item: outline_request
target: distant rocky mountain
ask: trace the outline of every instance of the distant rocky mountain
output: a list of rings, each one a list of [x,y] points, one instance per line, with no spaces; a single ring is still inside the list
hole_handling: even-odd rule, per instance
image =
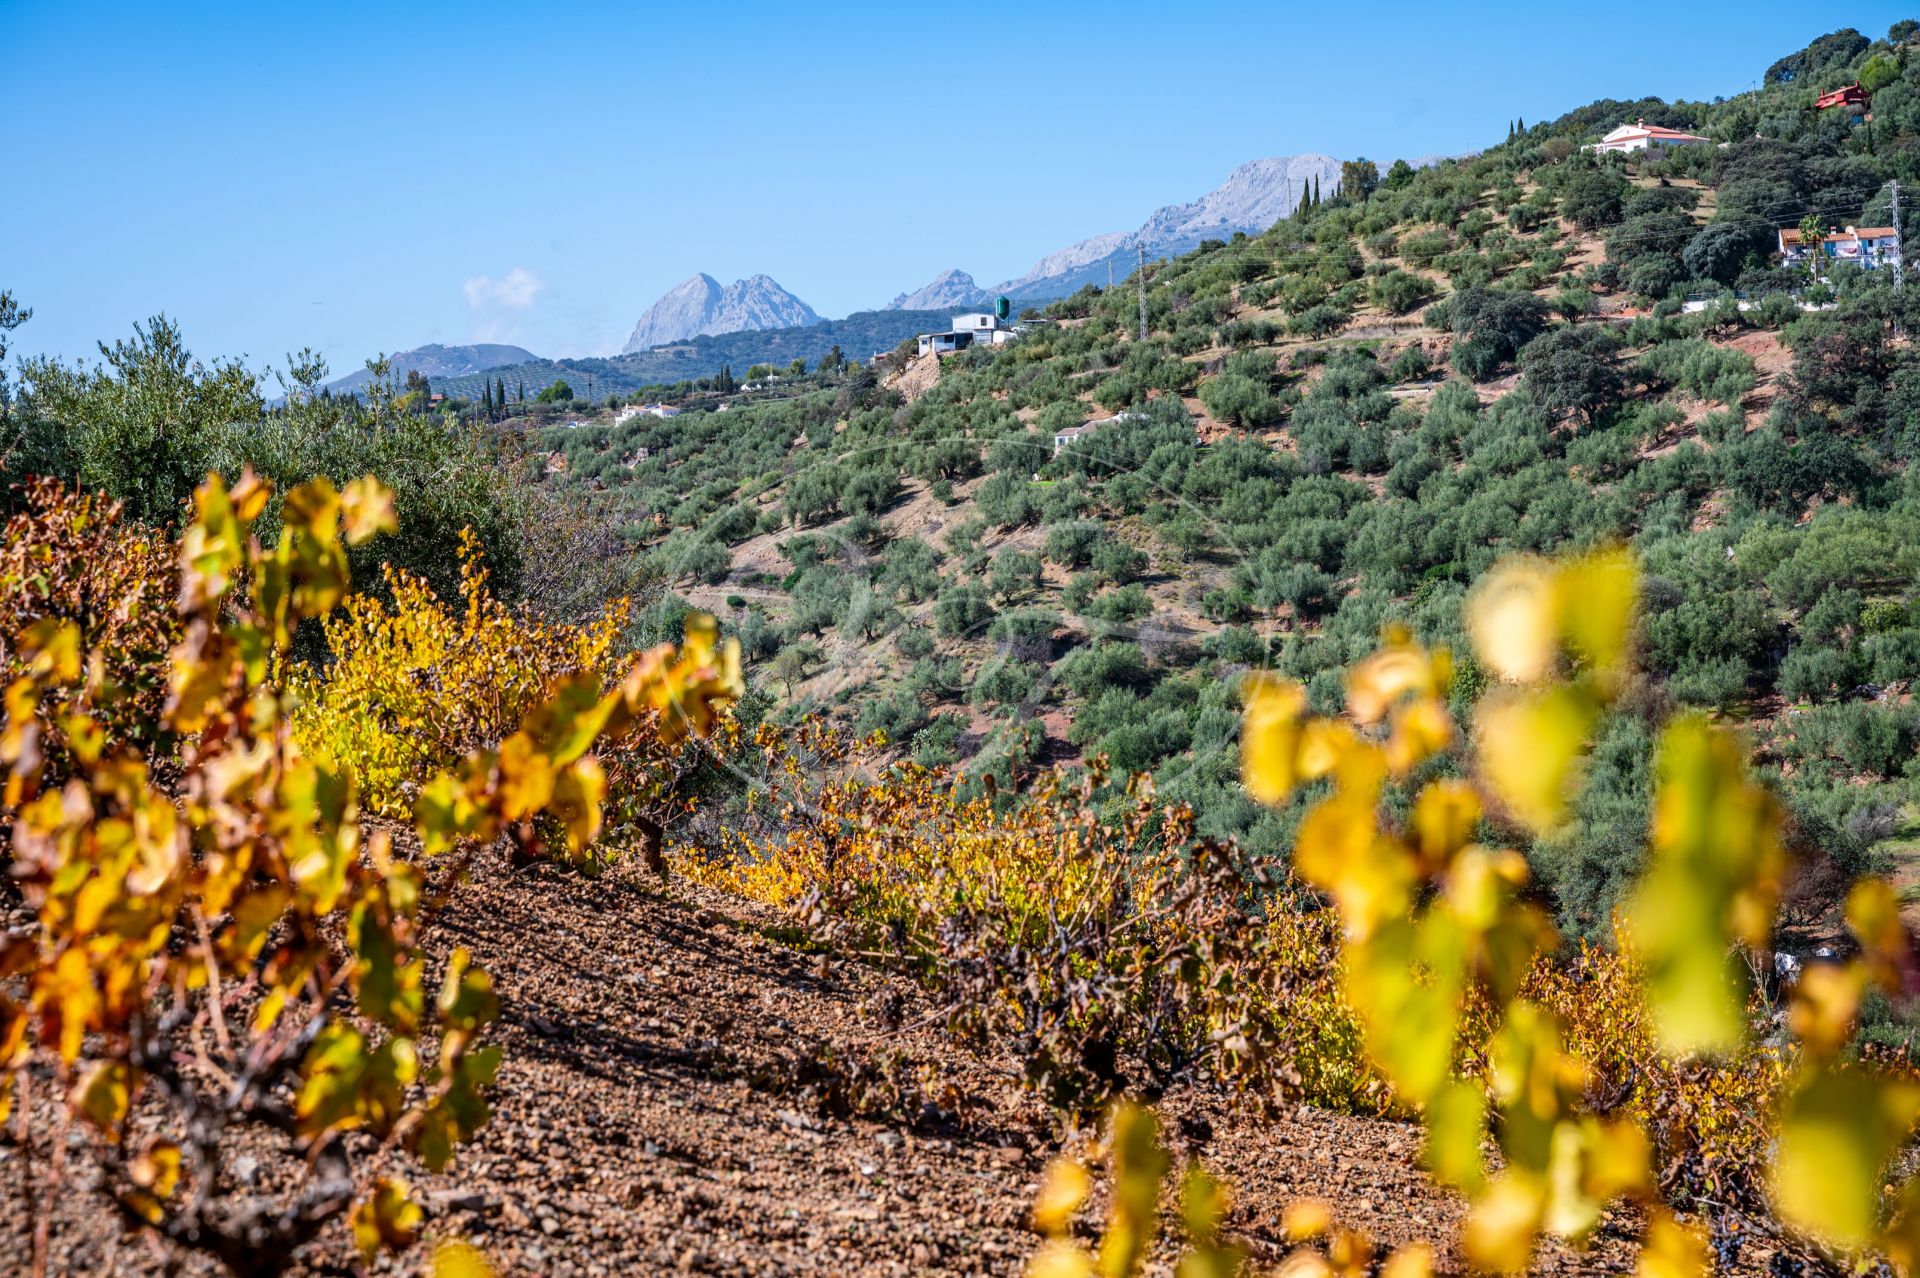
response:
[[[1221,186],[1189,203],[1165,206],[1153,213],[1137,231],[1104,233],[1044,256],[1025,275],[1000,283],[993,291],[1022,301],[1065,296],[1090,283],[1106,285],[1109,265],[1113,279],[1126,278],[1136,267],[1142,246],[1151,260],[1189,252],[1207,238],[1228,238],[1235,232],[1259,234],[1290,213],[1318,179],[1323,196],[1331,196],[1339,180],[1341,161],[1322,153],[1256,159],[1235,169]]]
[[[809,326],[822,320],[807,304],[762,273],[722,287],[713,277],[700,273],[668,291],[641,316],[621,353],[630,354],[687,340],[695,336]]]
[[[395,381],[403,384],[408,372],[416,371],[433,381],[470,376],[486,370],[534,361],[540,358],[523,348],[513,345],[488,343],[450,346],[434,343],[389,355]],[[371,374],[363,368],[328,383],[328,387],[337,393],[354,393],[371,379]]]
[[[898,295],[885,309],[890,310],[933,310],[951,307],[968,307],[989,305],[996,296],[977,285],[971,275],[956,268],[945,272],[917,291]]]

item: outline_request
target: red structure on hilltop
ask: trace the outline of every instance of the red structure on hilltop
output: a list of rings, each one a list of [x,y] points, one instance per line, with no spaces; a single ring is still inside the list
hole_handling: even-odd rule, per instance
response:
[[[1840,106],[1854,107],[1864,109],[1870,104],[1870,95],[1857,83],[1856,83],[1819,96],[1816,102],[1817,109],[1824,110]]]

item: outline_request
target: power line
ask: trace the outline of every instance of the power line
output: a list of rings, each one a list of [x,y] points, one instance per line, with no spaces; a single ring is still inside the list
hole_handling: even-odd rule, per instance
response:
[[[1899,207],[1899,182],[1895,178],[1891,183],[1891,211],[1893,227],[1897,243],[1901,234],[1901,227]],[[1904,280],[1902,254],[1896,250],[1893,261],[1894,277],[1896,291],[1903,291]]]
[[[1139,263],[1137,271],[1138,289],[1139,339],[1143,343],[1148,340],[1148,333],[1145,284],[1146,256],[1144,241],[1138,247],[1138,257]]]
[[[1767,217],[1768,209],[1736,217],[1696,225],[1695,232],[1710,226],[1737,226],[1752,229],[1795,229],[1791,227],[1782,228],[1777,217]],[[1865,204],[1844,204],[1813,206],[1797,201],[1779,205],[1780,214],[1794,211],[1818,213],[1827,218],[1854,213],[1864,214]],[[1665,241],[1674,237],[1665,233],[1645,233],[1634,235],[1610,235],[1602,229],[1592,232],[1605,244],[1624,244]],[[1514,234],[1512,238],[1515,243],[1525,244],[1531,243]]]
[[[1708,226],[1732,226],[1752,229],[1781,230],[1779,222],[1779,216],[1797,211],[1802,214],[1815,213],[1827,218],[1864,213],[1868,203],[1877,195],[1866,201],[1816,205],[1797,199],[1781,201],[1774,205],[1730,218],[1696,225],[1694,234]],[[1602,230],[1598,236],[1604,246],[1641,243],[1670,242],[1676,237],[1662,233],[1609,236]],[[1148,340],[1145,299],[1145,249],[1143,244],[1139,246],[1138,294],[1140,341]],[[1898,216],[1898,181],[1890,182],[1890,192],[1893,203],[1892,216],[1896,236],[1903,239]],[[1896,288],[1902,287],[1903,277],[1901,255],[1896,251],[1893,262]],[[1277,224],[1259,238],[1264,238],[1278,228]],[[1517,243],[1525,243],[1519,236],[1512,236]]]

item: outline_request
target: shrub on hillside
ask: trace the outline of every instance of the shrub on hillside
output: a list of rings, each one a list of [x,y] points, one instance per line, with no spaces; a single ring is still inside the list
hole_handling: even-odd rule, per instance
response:
[[[987,583],[990,590],[1003,600],[1011,600],[1029,594],[1038,588],[1042,581],[1043,565],[1040,557],[1031,553],[1011,548],[1004,548],[993,557],[987,576]],[[1053,544],[1050,532],[1048,546]]]
[[[1755,384],[1755,368],[1751,357],[1736,349],[1716,346],[1698,339],[1662,342],[1640,358],[1641,367],[1657,379],[1675,385],[1697,398],[1729,406],[1738,405]]]
[[[1111,590],[1094,596],[1077,609],[1080,614],[1091,619],[1112,624],[1124,624],[1139,620],[1152,612],[1152,604],[1143,587],[1136,583]]]
[[[971,584],[960,584],[951,587],[941,593],[934,605],[935,622],[939,634],[944,637],[961,637],[969,635],[983,627],[994,616],[994,609],[983,586]]]
[[[1314,338],[1326,337],[1340,330],[1347,323],[1348,311],[1344,306],[1328,301],[1311,306],[1293,315],[1288,322],[1288,332],[1293,335]]]
[[[1529,294],[1482,288],[1468,288],[1457,291],[1429,313],[1429,322],[1451,329],[1456,338],[1451,353],[1452,363],[1461,374],[1474,381],[1486,380],[1544,330],[1550,317],[1547,303]]]
[[[1601,327],[1564,324],[1549,330],[1527,344],[1519,354],[1522,382],[1535,403],[1555,418],[1576,414],[1588,425],[1619,401],[1625,385],[1615,363],[1619,348],[1618,339]]]
[[[1559,202],[1562,214],[1582,230],[1597,230],[1620,221],[1624,213],[1626,196],[1632,188],[1615,172],[1602,168],[1590,168],[1576,174],[1560,185]]]
[[[1682,262],[1693,278],[1733,284],[1753,261],[1763,261],[1771,247],[1765,227],[1743,220],[1710,223],[1698,231],[1682,250]]]
[[[1433,284],[1423,276],[1402,270],[1394,270],[1373,281],[1371,294],[1374,303],[1393,315],[1407,314],[1433,294]]]

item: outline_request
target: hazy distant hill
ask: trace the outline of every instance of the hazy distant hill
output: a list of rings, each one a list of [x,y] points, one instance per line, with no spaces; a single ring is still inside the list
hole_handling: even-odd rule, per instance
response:
[[[819,323],[821,317],[807,304],[763,273],[723,286],[703,272],[679,284],[656,301],[639,319],[622,352],[628,355],[702,335],[798,327]]]
[[[897,296],[885,309],[892,310],[930,310],[951,307],[976,307],[985,306],[993,302],[995,295],[978,286],[969,273],[955,269],[945,272],[918,290]]]
[[[1322,153],[1256,159],[1235,169],[1222,185],[1190,202],[1160,207],[1137,230],[1101,233],[1043,256],[1023,275],[983,289],[965,271],[949,270],[916,292],[897,296],[889,307],[982,306],[1002,293],[1017,301],[1030,302],[1068,296],[1085,285],[1125,279],[1136,269],[1142,246],[1152,261],[1188,253],[1208,238],[1228,239],[1236,232],[1258,235],[1292,212],[1318,179],[1323,197],[1331,197],[1339,180],[1341,161]]]
[[[514,345],[488,343],[450,346],[435,343],[390,355],[395,381],[403,383],[408,371],[418,371],[436,384],[449,379],[472,375],[501,366],[539,360],[532,352]],[[370,380],[371,375],[363,368],[327,383],[336,392],[356,392]]]
[[[1323,197],[1331,197],[1339,179],[1341,161],[1321,153],[1258,159],[1236,168],[1222,185],[1191,202],[1161,207],[1136,231],[1100,234],[1042,257],[1025,275],[1003,282],[990,291],[1021,300],[1067,296],[1088,283],[1105,285],[1109,277],[1122,280],[1137,268],[1139,251],[1144,246],[1149,260],[1175,256],[1191,251],[1208,238],[1227,239],[1234,233],[1260,234],[1290,213],[1318,179]]]
[[[922,332],[947,329],[952,315],[971,308],[956,307],[933,310],[894,310],[858,312],[845,318],[783,328],[700,336],[640,352],[611,357],[556,360],[533,359],[525,363],[492,370],[487,379],[501,378],[512,395],[522,383],[528,397],[557,379],[564,379],[582,396],[588,391],[587,375],[593,376],[592,391],[597,400],[611,394],[627,395],[645,385],[690,380],[714,374],[727,365],[738,377],[757,362],[783,365],[801,357],[814,364],[837,344],[846,358],[865,362],[877,351],[890,350],[902,340]],[[435,382],[435,388],[454,394],[478,397],[482,379],[476,375]]]

